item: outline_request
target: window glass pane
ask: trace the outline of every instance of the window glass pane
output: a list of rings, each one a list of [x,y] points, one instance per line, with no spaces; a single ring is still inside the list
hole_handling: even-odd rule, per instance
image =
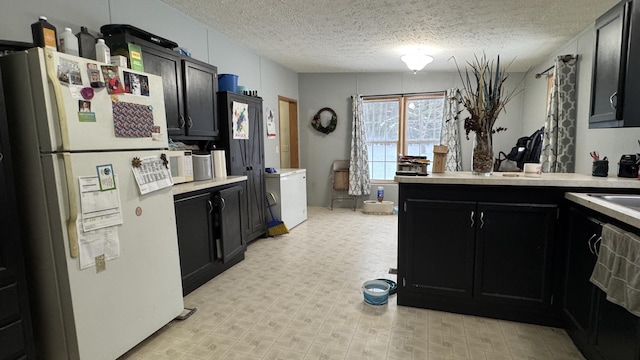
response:
[[[368,149],[371,179],[392,180],[397,169],[397,155],[406,151],[404,155],[423,156],[433,159],[433,146],[439,144],[444,114],[444,95],[426,94],[417,96],[380,99],[364,99],[363,104],[363,111]],[[405,130],[404,151],[400,147],[401,141],[399,131],[403,122]],[[400,112],[402,101],[404,105],[403,113]]]
[[[363,111],[365,126],[365,130],[370,157],[369,156],[370,175],[372,179],[392,179],[395,174],[396,155],[398,146],[399,133],[399,120],[400,98],[371,101],[364,100],[363,104]],[[391,172],[387,171],[390,168],[394,170]]]

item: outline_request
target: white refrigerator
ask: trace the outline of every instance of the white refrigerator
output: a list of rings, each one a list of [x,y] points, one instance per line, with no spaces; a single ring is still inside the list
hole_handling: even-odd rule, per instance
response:
[[[6,98],[12,149],[15,159],[21,224],[25,242],[28,279],[38,357],[44,359],[115,359],[172,320],[183,311],[183,301],[172,190],[162,168],[152,168],[163,163],[162,155],[168,147],[162,81],[160,77],[47,50],[37,48],[0,58]]]

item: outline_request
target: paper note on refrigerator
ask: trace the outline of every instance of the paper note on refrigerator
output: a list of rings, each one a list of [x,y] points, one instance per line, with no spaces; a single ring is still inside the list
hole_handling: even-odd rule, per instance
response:
[[[119,192],[118,188],[105,191],[101,191],[100,184],[98,176],[80,176],[79,182],[82,222],[82,231],[89,231],[117,225],[124,223],[121,209]],[[117,175],[114,177],[117,184]]]
[[[83,231],[81,225],[82,219],[78,219],[77,233],[79,241],[79,250],[80,268],[85,269],[95,265],[95,260],[97,256],[104,255],[106,260],[111,260],[120,256],[120,247],[117,227],[113,226],[92,231]]]
[[[160,156],[153,156],[139,159],[138,158],[134,159],[132,169],[133,173],[141,194],[142,195],[168,187],[172,186],[173,183],[166,160],[161,158]]]

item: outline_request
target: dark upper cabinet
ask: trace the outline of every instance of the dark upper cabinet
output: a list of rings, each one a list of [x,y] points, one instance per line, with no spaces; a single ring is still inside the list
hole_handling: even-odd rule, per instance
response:
[[[640,10],[636,3],[629,0],[623,0],[597,19],[595,26],[595,44],[592,74],[589,127],[595,128],[640,127],[640,70],[636,65],[640,59]]]
[[[215,140],[218,135],[217,110],[217,67],[198,60],[183,56],[171,50],[141,39],[126,32],[116,32],[105,37],[105,42],[111,47],[123,48],[121,44],[132,43],[139,45],[142,52],[142,58],[145,72],[161,76],[163,81],[164,100],[168,135],[174,140]]]
[[[180,55],[176,53],[167,51],[151,46],[144,46],[142,55],[145,72],[158,75],[162,77],[163,85],[165,109],[168,135],[172,136],[184,134],[186,122],[184,116],[184,110],[182,86],[182,73]]]
[[[218,136],[217,107],[217,93],[218,89],[217,72],[217,67],[191,59],[187,60],[183,58],[182,62],[184,86],[184,95],[186,130],[186,134],[191,138],[197,137],[208,138],[214,138]]]

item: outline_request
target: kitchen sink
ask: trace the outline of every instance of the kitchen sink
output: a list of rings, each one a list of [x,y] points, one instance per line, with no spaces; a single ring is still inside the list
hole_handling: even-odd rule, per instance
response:
[[[612,203],[618,205],[626,207],[636,211],[640,211],[640,195],[635,195],[613,194],[587,194],[590,196],[598,198]]]

